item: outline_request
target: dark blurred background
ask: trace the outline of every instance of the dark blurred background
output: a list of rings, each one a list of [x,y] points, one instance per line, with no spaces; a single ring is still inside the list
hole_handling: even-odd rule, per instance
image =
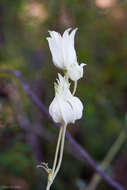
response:
[[[0,3],[0,190],[7,189],[11,186],[14,189],[19,188],[23,190],[40,190],[45,189],[47,177],[47,175],[43,170],[36,167],[42,161],[48,162],[51,167],[54,154],[58,133],[58,129],[41,113],[24,92],[18,79],[4,71],[8,69],[20,71],[32,90],[48,108],[54,96],[54,89],[53,84],[59,71],[53,64],[46,37],[49,36],[48,30],[55,30],[62,33],[65,29],[78,27],[75,44],[79,63],[83,62],[87,64],[84,70],[84,78],[79,81],[76,94],[82,101],[84,105],[84,113],[82,119],[75,124],[68,126],[68,130],[77,141],[82,145],[98,164],[102,162],[107,154],[111,146],[126,127],[125,118],[127,110],[127,0],[25,0],[1,0]],[[52,187],[51,188],[56,190],[60,189],[79,190],[84,190],[91,181],[94,171],[88,163],[83,161],[72,149],[66,140],[63,162],[61,169]],[[127,189],[127,143],[126,139],[108,167],[106,173],[121,184]],[[101,180],[96,189],[101,190],[108,190],[112,189],[108,184]],[[36,132],[41,130],[40,134]]]

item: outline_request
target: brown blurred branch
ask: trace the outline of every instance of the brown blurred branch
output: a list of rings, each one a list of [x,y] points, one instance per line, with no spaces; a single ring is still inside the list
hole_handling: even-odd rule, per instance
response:
[[[91,166],[106,182],[113,187],[118,190],[124,190],[124,188],[115,181],[110,178],[112,177],[107,176],[96,164],[95,162],[91,157],[85,150],[85,149],[76,142],[71,135],[70,135],[67,131],[66,136],[68,140],[76,151],[77,151],[77,154],[85,159]],[[22,75],[19,71],[15,70],[12,70],[8,69],[6,70],[2,70],[1,72],[7,73],[12,75],[16,77],[20,82],[23,89],[26,94],[38,108],[49,120],[53,122],[55,126],[59,127],[60,126],[59,124],[54,122],[49,114],[48,110],[47,109],[37,96],[31,90],[29,86],[25,81],[22,76]]]
[[[32,150],[34,157],[36,161],[40,163],[40,161],[43,161],[42,154],[41,156],[42,149],[40,146],[39,137],[43,137],[46,140],[50,142],[52,142],[56,140],[57,139],[56,135],[53,135],[47,128],[43,127],[43,125],[39,118],[37,118],[39,114],[38,112],[36,116],[35,115],[36,121],[31,123],[25,113],[24,115],[24,110],[23,105],[21,101],[20,95],[16,87],[17,86],[9,85],[11,84],[7,85],[7,90],[9,95],[9,99],[11,102],[13,108],[14,116],[21,129],[23,129],[25,133],[26,139],[28,143],[32,148]],[[72,149],[71,143],[70,145],[66,146],[65,145],[65,150],[78,160],[83,162],[83,159],[77,155],[76,151]]]
[[[118,152],[125,141],[127,136],[125,130],[122,130],[122,131],[119,136],[109,150],[106,156],[100,166],[100,167],[104,172],[107,169],[115,157]],[[95,173],[90,183],[87,187],[86,190],[95,190],[101,179],[101,175],[100,177],[97,173]]]

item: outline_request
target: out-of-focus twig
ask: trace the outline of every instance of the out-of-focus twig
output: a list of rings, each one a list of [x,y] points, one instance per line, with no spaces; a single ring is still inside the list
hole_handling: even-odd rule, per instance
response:
[[[107,176],[96,164],[95,162],[91,157],[85,150],[85,149],[78,144],[71,135],[70,135],[67,131],[66,136],[68,140],[75,149],[76,150],[78,155],[84,158],[91,166],[106,182],[117,190],[124,190],[124,188],[119,184],[115,181],[110,178],[112,177]],[[10,74],[14,76],[20,81],[21,85],[24,90],[24,91],[32,101],[40,110],[47,118],[53,122],[55,126],[59,127],[59,124],[54,122],[49,114],[48,110],[47,109],[37,96],[35,95],[29,87],[29,86],[25,81],[22,76],[22,75],[19,71],[15,70],[8,69],[0,71],[2,72]]]
[[[116,141],[115,142],[111,147],[106,156],[104,159],[104,160],[100,166],[100,168],[104,171],[108,168],[110,164],[113,160],[123,144],[124,143],[127,136],[125,130],[123,130],[120,134]],[[95,190],[101,179],[101,175],[100,177],[97,173],[92,177],[90,184],[87,186],[86,190]]]

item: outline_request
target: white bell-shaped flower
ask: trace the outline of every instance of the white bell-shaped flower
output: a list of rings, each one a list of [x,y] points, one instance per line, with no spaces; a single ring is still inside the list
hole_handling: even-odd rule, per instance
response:
[[[69,89],[70,85],[66,78],[61,76],[59,73],[58,76],[57,83],[55,83],[55,97],[49,107],[49,112],[55,122],[62,123],[64,123],[66,125],[69,123],[75,123],[75,120],[80,119],[82,117],[83,107],[82,103],[79,98],[76,97],[72,95]]]
[[[77,28],[71,31],[70,33],[71,28],[70,28],[66,30],[65,31],[61,37],[61,35],[60,33],[53,31],[49,31],[50,37],[47,38],[49,45],[49,46],[55,66],[66,71],[68,75],[71,80],[76,81],[81,78],[83,77],[83,66],[87,64],[83,64],[79,65],[77,61],[76,50],[75,52],[74,43],[75,34],[77,30]]]

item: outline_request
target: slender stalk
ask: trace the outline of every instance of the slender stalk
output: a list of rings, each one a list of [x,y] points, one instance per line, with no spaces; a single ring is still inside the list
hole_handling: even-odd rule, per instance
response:
[[[49,183],[49,180],[46,188],[46,190],[49,190],[51,185],[51,183]]]
[[[53,177],[56,166],[58,156],[60,145],[62,135],[63,129],[63,128],[61,125],[59,132],[58,140],[57,143],[55,155],[53,165],[53,169],[52,167],[51,173],[48,173],[48,181],[47,185],[46,190],[49,190],[51,185],[53,182]]]
[[[64,147],[65,135],[66,130],[66,126],[64,125],[60,127],[60,128],[57,144],[56,149],[55,156],[53,164],[53,167],[51,171],[48,175],[48,181],[47,185],[46,190],[50,190],[50,188],[60,168],[62,160]],[[60,157],[59,155],[58,165],[57,162],[58,156],[58,152],[60,151]],[[61,145],[60,147],[60,143],[61,141]],[[56,168],[56,163],[57,165],[57,166]]]
[[[65,140],[66,126],[67,125],[63,125],[62,128],[63,128],[62,137],[61,147],[60,151],[60,155],[57,167],[54,174],[53,179],[54,180],[60,168],[63,156],[64,144]]]
[[[65,73],[65,77],[68,82],[69,79],[69,77],[66,71]]]
[[[73,94],[74,95],[76,91],[77,87],[77,81],[74,82],[74,87],[72,95]]]
[[[53,163],[52,174],[54,174],[55,169],[57,161],[59,149],[61,139],[63,130],[62,131],[62,127],[60,127],[60,129],[58,139],[56,150],[55,155],[54,162]]]
[[[116,141],[115,142],[111,147],[105,158],[100,167],[101,167],[101,168],[104,172],[106,169],[110,164],[120,149],[126,138],[126,132],[123,130],[120,134]],[[86,190],[95,190],[101,179],[101,178],[102,177],[97,174],[95,174],[92,179],[90,183],[87,187]]]

